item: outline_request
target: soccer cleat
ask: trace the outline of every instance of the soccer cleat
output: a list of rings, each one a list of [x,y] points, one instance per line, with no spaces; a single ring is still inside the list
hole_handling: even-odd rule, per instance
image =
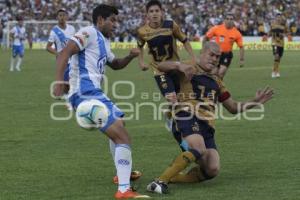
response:
[[[154,181],[147,185],[147,191],[160,194],[167,194],[168,192],[168,186],[165,182],[161,181],[157,181],[159,180],[155,181]]]
[[[136,192],[134,192],[130,189],[129,188],[126,192],[122,193],[122,192],[118,190],[116,194],[115,193],[115,198],[118,199],[127,199],[134,198],[132,199],[141,198],[149,198],[151,197],[147,195],[143,195]]]
[[[276,73],[274,72],[272,72],[271,76],[272,78],[276,78]]]
[[[136,170],[131,172],[130,180],[133,181],[137,180],[138,179],[142,176],[142,173],[139,171]],[[114,184],[118,184],[118,177],[116,176],[113,177],[113,182]]]
[[[280,73],[278,72],[276,72],[275,76],[277,77],[275,78],[280,78]]]

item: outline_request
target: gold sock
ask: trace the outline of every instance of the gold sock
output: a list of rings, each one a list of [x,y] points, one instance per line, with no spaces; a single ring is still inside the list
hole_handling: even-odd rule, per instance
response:
[[[197,165],[192,168],[186,173],[183,173],[181,172],[177,175],[176,176],[171,178],[170,182],[175,183],[191,183],[200,182],[206,180],[206,179],[203,175],[202,171],[199,165]]]
[[[161,181],[164,181],[165,183],[169,183],[171,178],[176,176],[180,172],[185,169],[188,165],[196,160],[196,158],[191,152],[187,151],[185,152],[183,152],[178,156],[176,158],[173,162],[162,174],[158,179]]]
[[[276,61],[275,60],[273,68],[273,72],[279,72],[279,63],[280,62]]]

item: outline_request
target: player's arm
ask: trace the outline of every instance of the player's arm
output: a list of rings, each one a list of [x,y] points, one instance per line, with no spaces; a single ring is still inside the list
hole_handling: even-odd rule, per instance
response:
[[[240,59],[239,64],[240,62],[240,67],[243,67],[244,63],[244,53],[243,40],[242,36],[240,32],[237,32],[237,37],[236,42],[240,49],[239,51],[240,55]]]
[[[272,88],[266,87],[265,89],[257,91],[255,97],[251,100],[243,102],[238,102],[234,100],[230,97],[226,99],[226,100],[222,102],[223,105],[230,113],[235,114],[240,113],[253,108],[258,105],[263,104],[273,98],[274,92]]]
[[[144,57],[144,48],[145,42],[142,38],[140,33],[138,29],[137,38],[137,45],[140,51],[138,58],[138,61],[140,69],[144,71],[148,70],[150,68],[145,64]]]
[[[287,24],[286,26],[285,24],[284,35],[283,37],[288,37],[288,35],[292,34],[290,29]]]
[[[77,44],[77,43],[73,42],[75,41],[69,40],[65,48],[58,54],[56,61],[56,81],[58,82],[55,86],[54,91],[54,95],[58,97],[62,95],[63,93],[63,85],[62,83],[64,79],[63,78],[65,69],[67,66],[69,58],[80,51],[80,49]]]
[[[195,73],[195,69],[193,65],[186,64],[178,61],[164,61],[159,63],[158,64],[158,69],[163,72],[167,72],[175,70],[184,73],[186,77],[190,80],[194,74]]]
[[[49,37],[46,47],[46,50],[50,53],[55,55],[56,57],[58,54],[58,53],[55,48],[52,47],[56,40],[56,36],[54,32],[52,31],[51,30]]]
[[[173,23],[173,34],[178,40],[182,42],[185,49],[187,51],[190,56],[191,61],[195,64],[196,62],[196,58],[193,52],[193,50],[189,41],[188,40],[187,36],[182,32],[180,27],[174,22]]]
[[[125,67],[129,64],[132,60],[133,59],[139,55],[140,51],[138,48],[133,48],[135,49],[131,49],[130,54],[123,58],[115,58],[110,62],[107,63],[112,69],[117,70],[123,69]]]
[[[46,46],[46,50],[50,53],[55,55],[56,57],[58,54],[58,52],[51,46],[55,43],[51,42],[48,41]]]
[[[144,59],[144,48],[142,47],[138,47],[140,51],[138,58],[139,66],[141,70],[145,71],[149,69],[149,67],[145,64]]]
[[[244,48],[245,47],[241,46],[239,51],[240,55],[240,64],[239,62],[241,68],[242,67],[244,66]]]
[[[11,47],[12,45],[13,40],[14,42],[15,36],[14,32],[12,32],[12,30],[9,34],[9,39]]]

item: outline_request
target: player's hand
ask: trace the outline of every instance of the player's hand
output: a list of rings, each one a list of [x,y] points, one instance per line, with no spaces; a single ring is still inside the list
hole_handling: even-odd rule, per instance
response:
[[[144,63],[140,63],[139,66],[142,71],[145,71],[149,69],[149,67]]]
[[[131,58],[135,58],[136,57],[140,54],[140,50],[138,48],[134,48],[130,50],[129,55]]]
[[[56,83],[54,86],[53,95],[54,95],[56,99],[61,99],[63,95],[64,91],[64,84],[60,83]]]
[[[184,73],[185,75],[188,79],[189,80],[191,80],[194,74],[195,74],[195,70],[193,66],[191,65],[186,65],[188,64],[181,63],[179,66],[178,70]]]
[[[240,60],[239,62],[239,66],[242,67],[244,66],[244,60]]]
[[[262,90],[258,90],[256,93],[255,100],[255,102],[261,103],[263,104],[271,99],[272,99],[272,98],[274,94],[274,90],[272,88],[268,87],[266,87],[266,88]]]

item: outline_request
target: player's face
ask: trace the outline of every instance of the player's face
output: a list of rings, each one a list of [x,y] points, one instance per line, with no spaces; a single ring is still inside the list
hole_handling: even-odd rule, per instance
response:
[[[227,28],[232,28],[234,25],[234,17],[232,15],[228,15],[225,19],[225,24]]]
[[[162,17],[162,11],[158,5],[154,5],[152,6],[148,9],[147,16],[148,19],[150,23],[161,23]]]
[[[19,20],[18,23],[19,26],[22,27],[24,22],[22,21],[24,20]]]
[[[59,12],[57,16],[58,23],[61,24],[65,24],[68,18],[67,14],[64,12]]]
[[[200,63],[203,70],[207,72],[215,74],[215,70],[216,70],[218,65],[221,53],[218,49],[208,49],[200,55]]]
[[[114,14],[104,20],[103,21],[101,31],[104,36],[108,38],[112,36],[117,26],[117,16]]]

